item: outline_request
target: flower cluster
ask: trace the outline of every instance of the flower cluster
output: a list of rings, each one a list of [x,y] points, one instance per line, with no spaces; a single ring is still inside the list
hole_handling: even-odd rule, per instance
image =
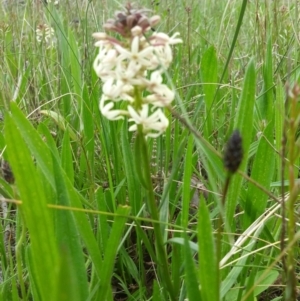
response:
[[[120,38],[118,39],[103,32],[93,34],[93,37],[97,40],[94,46],[99,47],[99,52],[94,62],[94,70],[103,82],[102,95],[99,106],[102,114],[107,118],[111,120],[123,119],[126,115],[132,123],[129,129],[131,131],[136,131],[140,125],[144,134],[150,137],[156,137],[163,133],[168,126],[168,121],[161,108],[168,106],[174,99],[174,92],[167,87],[163,82],[162,75],[169,66],[172,61],[172,54],[171,45],[177,44],[182,42],[177,33],[170,37],[167,34],[159,32],[153,32],[149,34],[150,30],[160,21],[160,16],[147,17],[148,10],[136,9],[130,4],[125,7],[125,12],[116,12],[115,19],[110,19],[104,25],[104,30],[116,32]]]
[[[39,24],[36,30],[36,39],[38,43],[45,43],[47,49],[52,48],[54,47],[56,43],[56,39],[54,29],[46,24]]]

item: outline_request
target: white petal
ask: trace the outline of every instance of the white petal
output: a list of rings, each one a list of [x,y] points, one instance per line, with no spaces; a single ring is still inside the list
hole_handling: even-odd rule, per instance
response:
[[[121,110],[112,110],[115,104],[112,102],[111,101],[106,104],[104,103],[107,101],[109,101],[109,99],[104,95],[103,94],[100,100],[99,107],[100,111],[104,117],[105,116],[107,119],[112,120],[124,119],[123,115],[127,115],[127,111]]]

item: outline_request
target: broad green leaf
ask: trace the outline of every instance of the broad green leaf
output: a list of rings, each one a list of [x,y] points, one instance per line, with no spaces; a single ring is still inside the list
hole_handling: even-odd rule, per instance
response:
[[[26,265],[28,269],[28,273],[33,300],[41,300],[41,297],[39,289],[37,285],[38,282],[37,277],[38,276],[35,271],[34,269],[34,265],[33,261],[34,261],[32,257],[31,247],[30,245],[26,247],[25,251]]]
[[[260,281],[258,286],[254,289],[254,296],[257,296],[266,290],[272,285],[273,285],[279,275],[279,271],[270,270],[272,271],[268,272],[267,277]],[[237,299],[241,289],[244,291],[245,289],[243,286],[242,288],[240,284],[237,284],[236,287],[235,287],[226,294],[226,301],[238,300]],[[258,273],[257,271],[255,283],[260,277],[263,273],[265,271],[259,271]]]
[[[263,78],[264,80],[262,92],[261,96],[257,99],[257,107],[259,111],[259,114],[261,118],[260,122],[268,123],[272,120],[273,116],[274,99],[273,90],[273,71],[272,56],[273,58],[272,51],[272,47],[271,38],[268,39],[265,61],[265,62],[263,66]]]
[[[255,246],[256,245],[256,241],[260,234],[263,228],[264,227],[260,227],[254,234],[248,244],[244,247],[243,248],[243,252],[239,255],[240,259],[235,263],[230,271],[226,277],[222,282],[221,287],[221,291],[220,295],[221,300],[225,297],[227,293],[231,288],[233,286],[237,283],[237,280],[243,269],[248,268],[244,266],[249,258],[249,255]]]
[[[45,177],[49,182],[53,190],[56,190],[55,180],[53,176],[53,167],[52,163],[53,159],[50,149],[45,144],[37,132],[16,105],[15,103],[11,103],[11,108],[13,119],[21,134],[36,160],[37,164]],[[96,241],[91,226],[88,221],[85,213],[78,211],[74,211],[73,213],[76,219],[77,227],[88,250],[98,275],[100,277],[101,271],[102,258]],[[68,181],[66,181],[67,188],[69,192],[72,207],[82,208],[82,204],[85,200],[80,195]],[[55,153],[54,156],[56,158]]]
[[[76,134],[68,125],[68,123],[63,116],[58,113],[54,111],[46,110],[41,110],[40,113],[47,116],[51,117],[62,131],[69,131],[70,136],[73,141],[78,141],[78,138]]]
[[[248,66],[246,72],[245,78],[241,96],[239,101],[235,119],[235,124],[234,128],[239,130],[241,134],[243,142],[243,148],[244,158],[241,164],[240,169],[244,171],[246,170],[247,163],[248,159],[247,157],[252,138],[252,132],[253,116],[255,96],[255,86],[256,82],[254,62],[251,61]],[[237,175],[232,178],[228,192],[225,205],[226,213],[226,223],[230,223],[234,220],[233,217],[235,210],[237,201],[239,196],[242,183],[242,178]]]
[[[58,48],[60,61],[59,62],[60,68],[64,71],[61,73],[60,86],[60,93],[61,97],[60,99],[60,103],[62,107],[63,116],[69,121],[71,119],[72,113],[72,90],[73,83],[72,76],[71,68],[70,51],[70,44],[68,40],[68,35],[65,29],[61,15],[56,8],[51,9],[51,19],[56,20],[53,23],[54,29],[57,37],[58,43]],[[69,136],[72,137],[72,135]]]
[[[214,124],[216,120],[214,117],[215,113],[212,106],[213,106],[214,97],[216,92],[218,77],[218,72],[217,59],[216,52],[214,46],[212,46],[206,50],[203,55],[201,62],[201,71],[203,87],[205,104],[206,108],[205,121],[206,136],[205,134],[206,139],[208,139],[212,133],[215,126]]]
[[[58,151],[56,143],[48,127],[42,122],[43,123],[40,123],[37,129],[37,130],[40,134],[42,136],[43,140],[48,147],[51,151],[54,156],[55,154],[56,159],[59,160],[60,160],[60,156]]]
[[[110,235],[110,238],[106,246],[105,251],[101,273],[100,283],[99,294],[105,300],[110,293],[111,295],[111,279],[113,272],[114,264],[116,256],[118,252],[120,240],[125,228],[125,224],[130,211],[130,208],[126,206],[119,206],[117,209],[112,228]]]
[[[54,267],[59,267],[58,256],[58,251],[55,239],[53,222],[51,219],[50,209],[46,206],[48,202],[43,189],[42,184],[39,178],[30,153],[28,147],[25,143],[13,118],[7,114],[5,118],[5,136],[7,144],[7,150],[10,163],[16,179],[16,183],[21,196],[22,204],[21,208],[29,231],[33,259],[34,269],[38,276],[38,283],[36,284],[39,288],[41,300],[49,300],[49,291],[55,290],[55,282],[57,275],[57,271]],[[14,145],[18,145],[17,149]]]
[[[199,210],[198,226],[197,230],[198,234],[199,258],[199,277],[201,288],[202,301],[219,301],[220,288],[219,285],[219,265],[217,262],[217,256],[215,247],[214,242],[212,225],[211,224],[209,211],[203,198],[200,199]]]
[[[78,268],[76,267],[76,263],[72,261],[72,254],[68,248],[62,247],[60,249],[61,261],[60,268],[58,274],[57,280],[56,289],[53,293],[54,297],[54,300],[65,301],[71,301],[69,300],[76,301],[87,300],[87,294],[82,295],[81,291],[83,290],[82,284],[78,281],[80,277],[78,274]],[[85,275],[80,275],[83,276]]]
[[[87,278],[81,243],[77,228],[72,211],[66,210],[56,210],[54,214],[55,226],[55,234],[60,251],[60,254],[66,258],[61,258],[61,262],[63,265],[60,270],[59,281],[63,277],[69,274],[73,274],[69,279],[65,279],[63,282],[73,288],[73,290],[68,287],[61,286],[57,281],[56,285],[60,288],[56,291],[58,296],[64,295],[66,300],[73,300],[71,295],[75,294],[79,300],[86,300],[88,293],[88,287]],[[57,205],[69,207],[71,203],[70,197],[73,190],[69,184],[67,188],[66,181],[69,181],[67,175],[62,170],[59,163],[53,155],[53,168],[56,187],[57,201]],[[66,294],[68,293],[72,294],[69,296]]]
[[[159,286],[156,280],[154,280],[153,283],[153,289],[152,300],[155,301],[161,301],[162,299],[162,298]]]
[[[275,155],[274,148],[272,147],[274,139],[274,124],[272,121],[266,128],[260,140],[252,168],[251,178],[267,189],[269,189],[272,181],[275,167]],[[263,191],[253,184],[249,183],[246,200],[244,220],[245,220],[244,228],[248,227],[256,218],[264,212],[267,204],[268,196]]]
[[[141,190],[137,189],[136,190],[136,186],[139,182],[139,181],[136,174],[134,169],[132,167],[132,163],[134,159],[129,141],[128,132],[127,128],[124,123],[124,127],[121,131],[121,145],[123,156],[124,166],[128,190],[128,196],[131,208],[132,208],[132,212],[135,216],[138,213],[142,206]]]
[[[186,232],[185,234],[184,242],[184,258],[185,284],[187,288],[187,293],[189,301],[190,300],[209,300],[207,299],[201,298],[201,296],[199,288],[199,284],[195,266],[195,262],[193,260],[192,254]]]

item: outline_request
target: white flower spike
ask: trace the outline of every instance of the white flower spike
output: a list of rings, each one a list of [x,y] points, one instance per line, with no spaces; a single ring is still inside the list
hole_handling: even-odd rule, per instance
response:
[[[96,40],[95,46],[99,48],[99,52],[94,62],[93,66],[96,73],[103,83],[102,94],[99,105],[100,112],[108,119],[113,120],[123,119],[124,116],[129,118],[129,122],[134,123],[129,127],[129,131],[142,130],[145,136],[155,138],[164,133],[169,124],[168,118],[164,114],[162,108],[169,106],[174,99],[175,94],[163,81],[162,75],[172,62],[172,51],[171,46],[183,42],[178,36],[178,33],[174,33],[171,37],[164,33],[151,33],[150,29],[161,21],[159,16],[147,17],[148,10],[136,9],[129,2],[124,12],[117,12],[114,19],[110,19],[103,25],[106,32],[94,33],[93,36]],[[113,31],[118,33],[121,38],[117,39],[109,35],[107,31]],[[122,102],[122,106],[123,110],[116,109],[117,102]]]

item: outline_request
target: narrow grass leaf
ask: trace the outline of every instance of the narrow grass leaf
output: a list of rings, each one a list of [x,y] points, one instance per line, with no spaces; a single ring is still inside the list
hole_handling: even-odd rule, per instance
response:
[[[83,103],[82,104],[82,112],[81,110],[82,118],[82,122],[84,137],[84,151],[86,152],[86,156],[88,163],[91,176],[92,177],[94,177],[95,173],[95,147],[94,128],[95,128],[94,124],[95,118],[93,115],[93,104],[89,96],[88,91],[86,84],[84,84],[82,94]]]
[[[192,155],[194,144],[192,135],[191,134],[188,140],[188,144],[186,153],[185,157],[184,174],[183,180],[182,201],[182,216],[181,214],[182,220],[181,225],[186,229],[188,226],[188,221],[190,205],[191,197],[191,185],[192,169],[193,165],[192,160]]]
[[[74,183],[74,172],[73,161],[71,145],[69,137],[69,132],[65,130],[62,142],[61,157],[61,162],[62,168],[63,168],[71,183]]]
[[[283,85],[278,77],[277,81],[276,90],[276,95],[274,109],[275,127],[275,141],[276,149],[279,153],[280,152],[282,147],[282,143],[283,127],[284,121],[285,107],[284,109],[285,95]],[[282,160],[281,156],[276,156],[277,174],[277,179],[280,179],[281,175],[281,164]]]
[[[76,99],[77,99],[78,102],[77,107],[77,111],[81,113],[81,104],[82,86],[83,88],[81,69],[82,71],[81,64],[81,59],[77,41],[73,32],[69,27],[68,29],[68,39],[67,41],[69,45],[68,50],[69,48],[69,55],[71,72],[74,90],[77,95]]]

